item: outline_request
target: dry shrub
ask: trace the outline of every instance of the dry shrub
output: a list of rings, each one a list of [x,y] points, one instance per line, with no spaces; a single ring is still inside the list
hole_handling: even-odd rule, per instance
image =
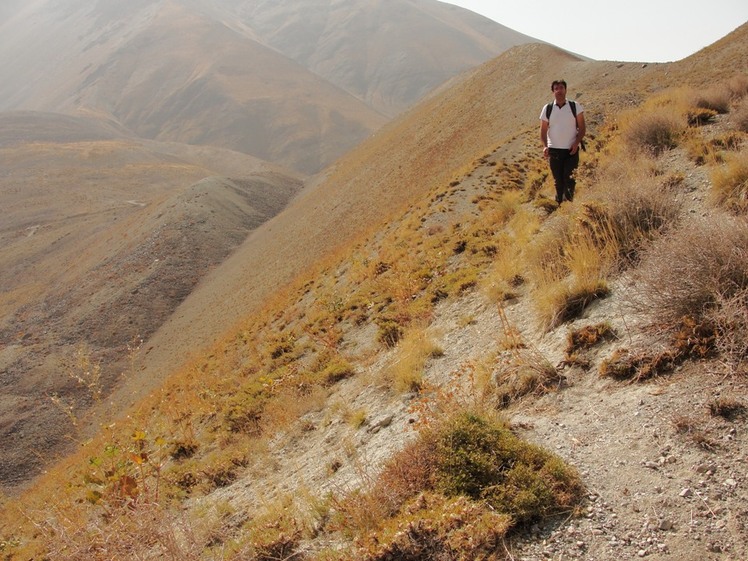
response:
[[[511,519],[508,515],[496,512],[487,505],[472,501],[465,497],[447,498],[439,494],[423,493],[404,507],[405,514],[391,530],[382,536],[367,537],[358,548],[353,558],[366,561],[432,561],[438,559],[480,559],[484,561],[499,561],[505,557],[501,546],[511,526]]]
[[[600,375],[620,381],[626,381],[641,382],[670,371],[676,366],[676,357],[674,352],[670,350],[664,350],[658,353],[648,352],[636,352],[625,349],[617,349],[611,356],[603,361],[600,366]]]
[[[682,318],[679,328],[672,335],[664,348],[633,351],[626,349],[618,349],[600,365],[600,374],[605,377],[609,377],[619,380],[644,381],[654,377],[671,372],[678,365],[688,359],[702,359],[711,357],[715,354],[717,347],[718,333],[715,325],[708,320],[697,321],[689,316]]]
[[[607,341],[615,340],[617,337],[615,330],[608,322],[593,325],[589,325],[579,329],[573,330],[569,333],[567,340],[566,356],[570,358],[581,351],[588,350],[601,343]]]
[[[678,434],[688,437],[696,445],[706,450],[713,451],[716,445],[700,427],[698,421],[690,417],[683,415],[677,415],[672,420],[674,428]]]
[[[748,224],[745,220],[720,217],[713,219],[705,219],[681,228],[651,247],[634,279],[634,283],[627,296],[628,303],[635,309],[649,314],[661,326],[673,331],[680,326],[683,317],[691,316],[698,322],[713,314],[715,308],[721,300],[743,294],[748,288]]]
[[[253,520],[247,529],[248,540],[235,557],[244,561],[301,561],[307,558],[301,550],[301,542],[309,537],[310,533],[303,523],[294,515],[298,511],[289,503],[282,512],[271,511]]]
[[[721,115],[729,112],[732,97],[731,92],[725,85],[720,85],[703,91],[696,96],[695,103],[696,107],[710,110]]]
[[[686,119],[689,126],[694,127],[702,126],[713,121],[716,116],[719,112],[709,108],[699,107],[695,107],[687,110],[686,113]]]
[[[168,512],[156,505],[142,505],[137,509],[124,509],[112,513],[107,517],[95,517],[84,527],[71,526],[69,520],[59,511],[48,514],[46,520],[38,526],[44,535],[48,554],[46,558],[61,561],[110,561],[114,559],[177,559],[185,561],[220,559],[220,555],[211,555],[206,549],[208,542],[215,538],[215,532],[203,524],[188,520],[185,516]]]
[[[714,203],[737,214],[745,214],[748,210],[748,151],[743,151],[728,156],[726,165],[715,169],[712,175],[712,188],[711,197]]]
[[[519,348],[507,352],[500,362],[498,372],[496,376],[496,387],[493,393],[499,407],[506,407],[527,395],[541,395],[558,388],[563,381],[563,377],[558,369],[556,368],[536,350],[528,348]]]
[[[741,73],[728,80],[725,85],[725,87],[730,94],[730,98],[734,101],[741,100],[748,95],[748,77],[744,74]]]
[[[685,130],[685,124],[678,112],[670,108],[661,107],[656,109],[643,110],[626,121],[623,130],[623,138],[628,146],[634,150],[652,154],[656,156],[677,146],[681,136]]]
[[[710,145],[717,149],[732,151],[739,151],[745,139],[745,136],[738,132],[734,131],[729,131],[715,137],[710,141]]]
[[[731,119],[734,127],[738,130],[744,132],[748,132],[748,98],[744,98],[734,111]]]
[[[657,177],[645,169],[646,162],[638,160],[622,160],[613,165],[618,168],[609,169],[605,179],[598,190],[598,199],[605,209],[600,214],[600,222],[608,222],[604,227],[609,234],[602,241],[614,240],[618,251],[616,268],[621,271],[638,262],[641,251],[652,241],[665,232],[676,223],[680,210],[680,205],[676,201],[671,192],[663,188]]]
[[[744,375],[748,374],[748,290],[744,289],[729,297],[718,296],[711,318],[715,325],[718,333],[715,346],[725,364],[731,373]]]
[[[748,333],[748,263],[748,223],[743,219],[720,217],[700,221],[682,228],[653,246],[648,253],[634,279],[634,283],[626,296],[630,307],[651,317],[651,324],[672,337],[672,344],[681,348],[694,337],[700,345],[719,350],[734,369],[745,363]],[[699,345],[688,349],[689,356],[699,356]]]

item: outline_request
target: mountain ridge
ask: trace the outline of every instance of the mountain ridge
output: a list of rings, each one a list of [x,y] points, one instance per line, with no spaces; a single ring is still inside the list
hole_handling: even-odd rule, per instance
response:
[[[0,78],[0,109],[29,109],[70,113],[81,110],[116,121],[135,134],[158,140],[217,145],[237,150],[307,173],[317,172],[439,83],[515,44],[532,39],[458,8],[405,1],[337,5],[328,0],[308,7],[292,1],[266,3],[255,1],[233,2],[225,0],[215,5],[179,0],[152,0],[129,4],[127,21],[112,0],[90,5],[80,1],[62,5],[48,0],[20,10],[13,19],[0,23]],[[309,33],[314,17],[293,20],[304,7],[318,18],[331,18],[330,28]],[[285,36],[274,37],[271,32],[279,21],[295,21]],[[443,35],[451,33],[448,21],[458,21],[459,31],[443,46]],[[305,52],[317,53],[308,68],[295,59]],[[470,33],[467,20],[493,32]],[[416,43],[408,26],[416,25],[423,32]],[[292,95],[297,89],[306,92],[303,96]],[[378,34],[384,28],[393,36]],[[46,41],[33,41],[40,34]]]

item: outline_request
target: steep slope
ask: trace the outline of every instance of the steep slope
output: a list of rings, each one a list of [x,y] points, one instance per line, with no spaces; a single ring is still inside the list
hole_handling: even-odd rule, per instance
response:
[[[257,308],[279,287],[291,282],[295,276],[381,223],[392,213],[413,203],[436,186],[447,184],[470,161],[492,147],[534,127],[538,109],[547,98],[548,85],[540,76],[568,75],[575,91],[593,90],[601,99],[615,103],[627,95],[616,88],[618,82],[658,75],[656,68],[634,64],[620,65],[585,61],[549,46],[529,45],[515,48],[466,76],[444,92],[420,104],[389,125],[326,171],[316,184],[311,185],[282,213],[255,231],[245,244],[192,295],[148,345],[153,348],[133,385],[139,392],[156,387],[161,373],[190,351],[207,346],[233,324]],[[245,282],[251,273],[253,283]]]
[[[219,149],[143,143],[128,139],[94,121],[57,115],[24,112],[0,114],[0,195],[4,208],[0,228],[0,371],[2,412],[0,416],[0,481],[6,486],[25,481],[40,462],[35,448],[40,441],[51,455],[66,445],[65,436],[95,398],[106,395],[126,367],[128,348],[151,335],[208,271],[244,241],[248,233],[283,208],[301,186],[299,178],[250,157]],[[85,384],[76,378],[83,370],[96,377]],[[84,367],[75,356],[89,363]]]
[[[0,479],[15,485],[43,463],[22,435],[40,439],[51,455],[92,403],[108,393],[126,367],[128,352],[153,333],[202,278],[243,240],[247,233],[281,209],[300,187],[300,175],[266,163],[273,160],[307,172],[320,169],[383,124],[387,118],[361,100],[386,99],[376,106],[398,110],[444,79],[525,38],[465,11],[430,2],[321,3],[315,12],[328,22],[320,28],[305,3],[215,2],[168,0],[138,0],[130,3],[41,0],[3,4],[0,14],[0,188],[4,213],[0,223],[0,337],[0,364],[4,387]],[[352,68],[340,62],[349,59],[366,67],[351,83],[345,78]],[[96,377],[94,391],[78,378],[77,367]],[[252,265],[260,270],[276,268],[264,257]],[[405,53],[406,64],[392,64],[392,52]],[[277,266],[286,282],[292,262]],[[297,60],[300,50],[313,52],[309,60]],[[278,18],[290,23],[273,34]],[[309,34],[291,32],[310,23]],[[318,251],[312,248],[309,262],[317,259]],[[88,365],[74,364],[83,354]],[[414,43],[413,29],[422,36]]]

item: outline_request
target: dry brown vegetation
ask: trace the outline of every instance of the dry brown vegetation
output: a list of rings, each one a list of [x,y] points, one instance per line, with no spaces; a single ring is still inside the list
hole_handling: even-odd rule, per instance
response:
[[[702,119],[690,120],[682,91],[667,91],[618,120],[612,115],[592,130],[598,148],[579,172],[581,188],[574,205],[546,205],[550,184],[536,150],[535,130],[527,130],[428,190],[428,194],[392,217],[387,226],[345,247],[301,277],[209,350],[178,371],[161,390],[48,474],[20,501],[6,503],[0,533],[1,552],[11,560],[47,555],[55,559],[149,558],[250,560],[510,559],[508,542],[535,522],[581,514],[585,495],[584,477],[555,455],[521,439],[501,412],[542,394],[562,391],[563,373],[502,314],[504,302],[527,300],[528,332],[541,339],[623,291],[636,312],[661,332],[656,353],[624,346],[613,328],[604,324],[574,331],[566,349],[567,361],[588,373],[594,360],[584,353],[604,346],[599,374],[621,380],[646,380],[671,371],[679,363],[718,357],[723,377],[745,377],[748,294],[748,228],[743,211],[722,200],[694,221],[677,169],[668,169],[668,156],[687,135],[712,135]],[[481,287],[499,305],[500,331],[483,363],[456,369],[453,379],[430,381],[425,371],[445,353],[427,330],[443,305],[463,303]],[[305,436],[331,430],[342,419],[350,436],[325,458],[328,479],[339,482],[320,492],[298,485],[268,501],[231,502],[242,480],[258,481],[284,469],[287,458],[271,453],[285,439],[300,446]],[[355,440],[363,431],[382,430],[356,402],[356,392],[377,391],[410,402],[401,422],[417,427],[387,460],[371,466],[357,454]],[[706,450],[716,447],[697,419],[680,415],[671,421],[676,431]],[[741,402],[713,401],[712,416],[741,416]],[[727,148],[714,144],[714,150],[745,154],[744,138]],[[738,95],[730,97],[727,118],[741,102]],[[348,468],[356,476],[334,479]],[[44,506],[54,492],[56,509]],[[712,117],[723,129],[730,120]],[[703,165],[722,166],[717,157]]]

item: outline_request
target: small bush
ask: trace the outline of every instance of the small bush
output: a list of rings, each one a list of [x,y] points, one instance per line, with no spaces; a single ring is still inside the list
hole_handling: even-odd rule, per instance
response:
[[[512,433],[507,426],[469,413],[462,413],[447,421],[432,434],[427,436],[435,439],[436,466],[435,488],[447,496],[466,496],[476,500],[483,499],[499,512],[509,514],[516,523],[521,524],[564,511],[570,511],[581,497],[582,486],[577,474],[548,452],[522,441]]]
[[[607,322],[594,325],[590,325],[570,332],[567,339],[566,355],[571,356],[580,351],[591,349],[602,342],[613,340],[617,338],[615,331],[611,325]]]
[[[634,352],[627,349],[618,349],[600,365],[600,374],[604,377],[610,377],[617,380],[645,381],[651,378],[671,372],[677,365],[688,359],[700,359],[711,357],[717,349],[716,343],[718,338],[718,334],[713,324],[706,320],[698,323],[691,317],[683,317],[679,327],[671,337],[668,345],[657,351],[650,350]]]
[[[472,559],[488,561],[501,559],[499,552],[511,524],[511,519],[508,515],[496,512],[487,505],[474,502],[464,497],[448,498],[438,494],[423,493],[404,507],[405,514],[383,532],[365,538],[353,556],[349,557],[365,561],[433,561],[439,559]]]
[[[634,352],[624,349],[618,349],[608,358],[603,361],[600,366],[600,376],[609,377],[619,381],[644,381],[656,376],[672,371],[676,363],[676,354],[670,350],[666,350],[656,353]]]
[[[710,108],[696,107],[688,110],[686,114],[686,119],[689,126],[696,126],[696,127],[704,125],[713,121],[715,117],[719,112]]]
[[[496,559],[501,542],[513,528],[550,515],[572,511],[583,497],[583,487],[577,474],[554,455],[516,437],[504,422],[463,411],[423,429],[416,439],[387,463],[370,493],[354,492],[336,503],[337,513],[330,526],[358,544],[355,553],[343,557],[374,560],[405,559],[429,561],[436,559]]]
[[[635,277],[635,281],[626,294],[629,306],[649,316],[659,329],[674,333],[680,329],[683,317],[691,317],[698,325],[706,321],[729,328],[728,324],[719,319],[722,304],[733,298],[743,298],[748,288],[748,225],[745,220],[721,218],[700,221],[679,230],[651,247]]]
[[[748,132],[748,98],[745,98],[738,106],[734,111],[731,121],[732,121],[734,127],[739,131]]]
[[[715,113],[722,114],[728,113],[730,109],[731,93],[727,87],[722,86],[709,89],[697,96],[696,101],[696,106],[699,108],[710,110]]]
[[[324,386],[330,386],[335,384],[356,374],[352,365],[347,361],[341,358],[337,358],[330,361],[330,362],[324,369],[321,374],[322,379]]]
[[[638,262],[641,251],[651,242],[676,223],[681,208],[671,193],[661,187],[653,177],[646,177],[636,177],[604,190],[601,199],[607,210],[611,238],[615,241],[618,253],[617,270],[623,270]]]
[[[743,74],[738,74],[726,82],[725,86],[730,95],[731,100],[735,101],[743,99],[748,93],[748,78]]]
[[[737,214],[745,214],[748,210],[748,150],[729,156],[726,165],[718,168],[712,173],[712,198],[715,203]]]
[[[396,321],[388,319],[382,319],[377,322],[379,329],[377,337],[377,340],[386,347],[391,348],[395,347],[402,337],[404,332],[402,326]]]
[[[677,146],[685,127],[677,116],[669,112],[646,111],[631,121],[624,132],[624,139],[633,149],[658,155]]]

